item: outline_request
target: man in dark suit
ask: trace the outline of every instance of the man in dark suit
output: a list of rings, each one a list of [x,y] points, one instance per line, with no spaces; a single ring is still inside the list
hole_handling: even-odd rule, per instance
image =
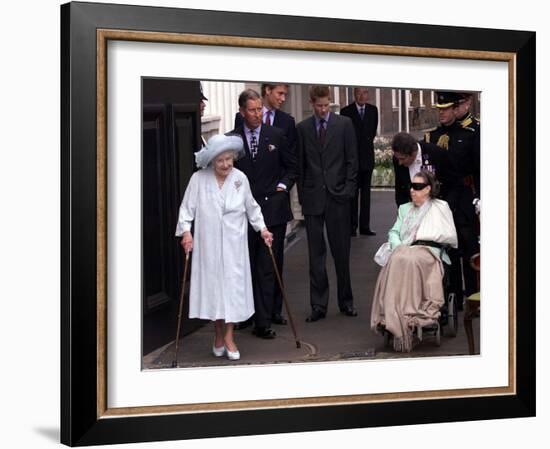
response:
[[[402,132],[395,135],[392,140],[393,160],[395,176],[395,198],[397,206],[411,201],[410,191],[412,178],[420,171],[429,171],[435,175],[440,184],[440,198],[448,202],[451,210],[456,209],[460,184],[460,178],[447,152],[436,145],[424,142],[419,142],[410,134]]]
[[[282,130],[286,138],[290,151],[295,152],[296,134],[295,119],[289,114],[280,110],[285,101],[288,94],[288,84],[273,84],[263,83],[261,87],[262,103],[262,123],[266,126],[274,126]],[[282,310],[283,300],[281,291],[278,283],[275,279],[274,290],[274,297],[273,314],[270,321],[275,324],[282,325],[287,324],[287,320],[283,317]],[[283,238],[274,240],[272,247],[279,273],[282,275],[283,271],[284,247],[285,242]],[[240,128],[243,124],[243,116],[239,111],[235,117],[235,128]]]
[[[284,242],[287,222],[293,219],[288,192],[293,185],[297,176],[295,153],[287,146],[287,141],[282,131],[276,127],[262,124],[262,102],[258,93],[250,88],[239,95],[239,106],[243,121],[243,125],[232,132],[242,136],[247,156],[235,162],[235,167],[244,172],[249,180],[253,196],[260,206],[267,226],[273,234],[273,241]],[[255,327],[253,333],[260,338],[270,339],[276,336],[271,327],[274,303],[274,283],[276,282],[271,257],[259,234],[249,227],[249,237],[248,241],[254,294],[255,312]]]
[[[308,242],[310,282],[310,299],[312,311],[306,321],[314,322],[326,316],[329,296],[329,287],[325,264],[326,256],[326,247],[324,233],[325,226],[332,255],[334,259],[337,279],[338,304],[341,312],[348,316],[358,316],[353,304],[349,265],[350,247],[350,201],[355,193],[357,173],[357,149],[355,133],[352,122],[349,118],[330,113],[330,89],[326,86],[311,86],[309,93],[314,115],[297,124],[297,152],[299,170],[298,189],[299,197],[305,219]]]
[[[349,117],[352,121],[356,132],[358,155],[358,165],[357,188],[355,195],[351,203],[351,236],[357,235],[357,228],[359,224],[359,234],[364,235],[371,236],[376,234],[370,229],[370,201],[371,179],[374,166],[374,148],[373,141],[376,135],[378,124],[378,110],[376,106],[367,103],[368,99],[368,89],[365,87],[355,87],[354,92],[355,102],[343,108],[340,114]],[[359,214],[358,209],[359,197],[360,201]]]

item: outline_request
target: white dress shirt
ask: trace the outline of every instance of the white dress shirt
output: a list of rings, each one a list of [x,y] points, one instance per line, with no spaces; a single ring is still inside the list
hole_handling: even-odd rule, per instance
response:
[[[411,181],[416,173],[420,172],[422,167],[422,152],[420,144],[417,143],[418,149],[417,155],[415,161],[408,167]]]

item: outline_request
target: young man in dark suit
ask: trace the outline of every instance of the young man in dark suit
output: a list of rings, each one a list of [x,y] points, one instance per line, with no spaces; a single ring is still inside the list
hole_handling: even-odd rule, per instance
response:
[[[286,138],[280,129],[262,123],[262,102],[258,92],[248,88],[239,95],[239,107],[244,123],[232,132],[238,134],[243,138],[246,154],[243,158],[235,162],[235,167],[244,172],[249,180],[253,196],[260,206],[267,226],[273,234],[273,244],[281,244],[284,240],[287,222],[293,219],[288,193],[297,178],[295,153],[288,146]],[[249,226],[249,249],[254,293],[255,313],[255,327],[253,333],[260,338],[270,339],[276,336],[271,327],[274,305],[274,285],[276,281],[271,258],[258,233]]]
[[[377,107],[368,103],[368,88],[364,87],[355,87],[354,92],[355,102],[343,108],[339,114],[349,117],[352,121],[356,134],[358,154],[358,166],[357,189],[354,197],[351,203],[351,236],[357,235],[357,228],[359,225],[359,234],[364,235],[371,236],[376,234],[371,230],[370,223],[370,203],[371,179],[374,166],[374,147],[373,142],[376,135],[378,124],[378,111]]]
[[[288,94],[288,84],[275,84],[263,83],[261,87],[262,105],[262,122],[264,126],[273,126],[282,130],[286,138],[288,147],[291,152],[295,153],[296,135],[295,118],[280,109],[285,102]],[[271,318],[272,323],[284,326],[287,322],[282,313],[283,297],[278,282],[275,280],[274,291],[274,299],[273,314]],[[283,270],[284,250],[284,238],[275,240],[272,247],[278,270],[282,277]],[[235,117],[235,128],[240,128],[243,124],[243,116],[239,111]]]
[[[353,304],[349,265],[350,249],[350,201],[355,193],[357,173],[357,148],[354,128],[350,119],[330,112],[330,89],[326,86],[312,86],[309,91],[311,104],[314,114],[297,125],[297,153],[299,171],[298,186],[299,197],[305,219],[308,242],[310,282],[310,299],[312,311],[306,321],[314,322],[326,316],[329,297],[329,287],[325,263],[326,257],[326,247],[324,233],[325,226],[329,244],[334,259],[337,278],[338,306],[341,312],[347,316],[358,316]]]

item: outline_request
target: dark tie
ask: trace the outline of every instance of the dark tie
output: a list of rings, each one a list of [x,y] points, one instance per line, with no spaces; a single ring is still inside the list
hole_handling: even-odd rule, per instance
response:
[[[256,157],[258,152],[258,145],[254,131],[251,131],[250,148],[251,154],[253,161]]]
[[[271,112],[269,109],[266,113],[265,121],[265,125],[267,126],[271,126]]]
[[[364,117],[364,106],[360,106],[360,116],[362,120]]]
[[[326,120],[324,119],[320,119],[319,130],[319,136],[318,134],[320,144],[323,145],[324,145],[326,132],[325,126]]]

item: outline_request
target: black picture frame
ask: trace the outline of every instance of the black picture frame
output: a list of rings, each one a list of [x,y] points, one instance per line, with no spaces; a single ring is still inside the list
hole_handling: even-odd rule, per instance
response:
[[[72,446],[307,431],[535,416],[535,192],[535,33],[531,32],[318,18],[86,3],[70,3],[61,6],[61,205],[61,442]],[[392,401],[315,406],[310,404],[254,410],[241,409],[195,413],[154,413],[150,415],[114,416],[104,412],[105,382],[98,364],[106,363],[100,349],[106,336],[98,331],[98,323],[104,318],[105,310],[97,305],[102,283],[97,274],[105,251],[98,240],[99,228],[104,226],[102,211],[98,208],[103,192],[96,189],[102,168],[98,163],[98,144],[103,137],[100,125],[103,116],[101,91],[98,82],[98,55],[103,41],[97,38],[99,29],[126,32],[179,33],[259,39],[257,46],[280,45],[280,40],[308,43],[322,42],[337,47],[369,44],[373,52],[437,56],[464,51],[474,58],[477,51],[505,54],[513,69],[514,130],[515,180],[512,201],[515,207],[514,273],[515,344],[512,348],[514,389],[506,394],[488,394],[475,397],[458,397],[415,400],[414,396]]]

